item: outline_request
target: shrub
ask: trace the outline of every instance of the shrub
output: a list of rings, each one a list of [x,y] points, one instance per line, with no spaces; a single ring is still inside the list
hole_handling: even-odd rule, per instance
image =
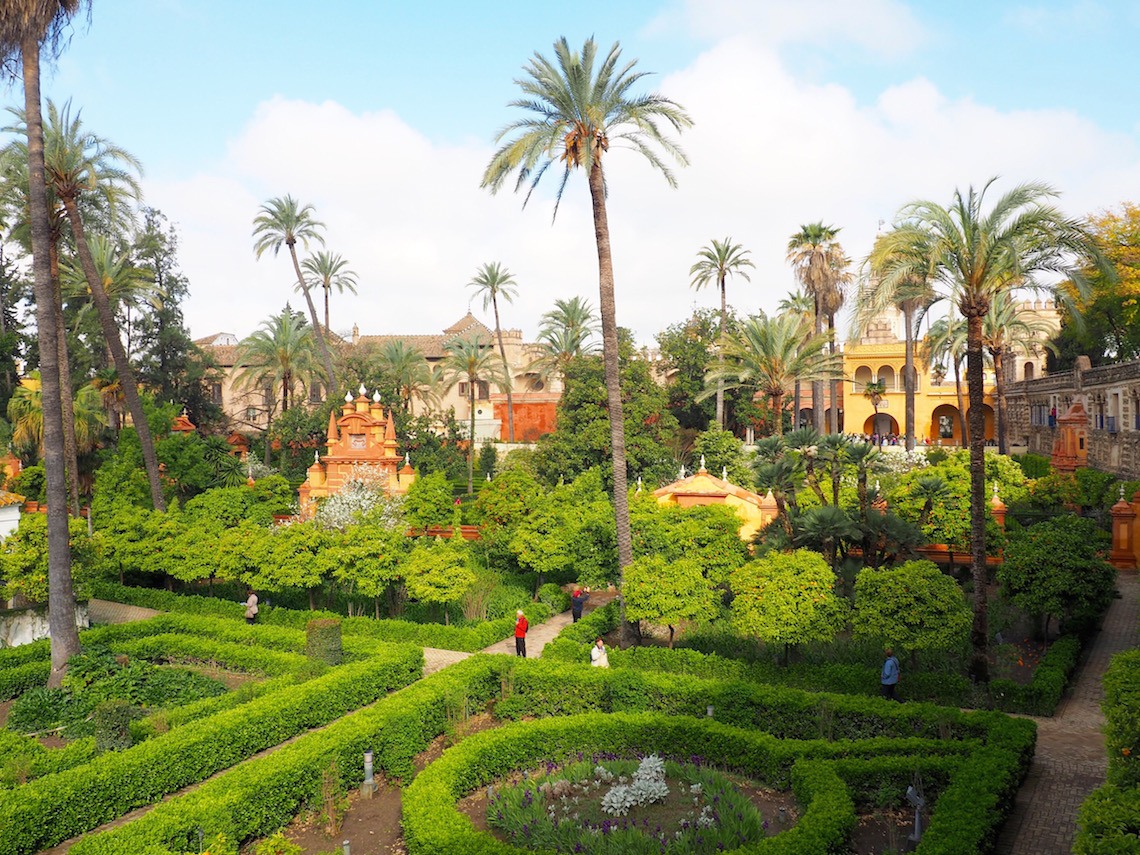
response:
[[[95,710],[95,743],[97,752],[119,751],[131,747],[132,741],[129,726],[132,716],[132,708],[126,700],[114,699],[100,703]]]
[[[548,606],[554,614],[559,614],[569,609],[571,598],[557,585],[553,583],[545,583],[539,588],[537,598],[539,602]]]
[[[339,665],[343,657],[341,622],[339,619],[330,619],[325,618],[310,620],[306,627],[307,642],[306,647],[306,656],[329,665]]]
[[[1050,458],[1044,456],[1031,453],[1021,455],[1013,455],[1012,458],[1021,468],[1027,478],[1031,479],[1035,479],[1047,476],[1051,470],[1051,462]]]

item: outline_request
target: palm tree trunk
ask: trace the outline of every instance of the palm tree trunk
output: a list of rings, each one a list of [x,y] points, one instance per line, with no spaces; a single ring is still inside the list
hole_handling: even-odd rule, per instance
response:
[[[960,443],[961,447],[967,447],[969,440],[969,436],[967,426],[967,413],[963,391],[960,365],[960,361],[955,353],[950,355],[954,363],[954,371],[960,431]]]
[[[33,271],[40,353],[44,453],[46,476],[49,610],[48,618],[51,641],[51,668],[48,687],[60,687],[70,658],[81,650],[75,620],[75,601],[71,575],[67,503],[67,490],[56,326],[53,313],[54,295],[50,267],[50,233],[45,171],[39,71],[40,53],[38,35],[28,31],[20,42],[25,98],[25,118],[28,140],[29,179],[29,213],[33,254]]]
[[[782,436],[783,430],[783,425],[782,421],[784,396],[785,395],[781,392],[770,395],[771,405],[775,422],[775,435]]]
[[[799,423],[801,404],[801,381],[797,378],[794,383],[793,400],[793,407],[792,428],[795,429],[799,427]]]
[[[107,345],[110,351],[139,440],[142,455],[148,478],[154,509],[161,511],[166,510],[153,438],[139,396],[137,379],[123,347],[109,299],[96,269],[85,234],[83,222],[75,200],[72,196],[64,200],[81,264],[88,283]]]
[[[839,382],[838,378],[832,378],[829,383],[830,409],[829,432],[835,434],[839,432],[838,413],[838,398]],[[832,356],[836,355],[836,349],[834,315],[830,314],[828,318],[828,324],[830,339],[829,348]]]
[[[509,442],[513,444],[515,440],[515,434],[513,414],[512,380],[511,371],[505,356],[505,351],[497,306],[497,301],[493,296],[492,301],[495,318],[495,328],[499,346],[500,356],[503,364],[504,374],[508,382],[506,390],[508,409],[508,430]]]
[[[330,353],[328,349],[323,330],[320,324],[312,298],[309,287],[305,281],[302,273],[293,243],[287,243],[298,282],[304,295],[314,331],[314,335],[326,374],[328,382],[326,396],[331,396],[338,387],[337,379]]]
[[[469,442],[467,458],[468,468],[468,495],[473,495],[473,466],[475,442],[474,431],[475,433],[475,410],[474,406],[475,396],[475,387],[477,380],[476,375],[469,375]]]
[[[718,363],[723,364],[723,357],[722,346],[726,333],[727,311],[725,277],[723,271],[720,276],[721,318],[718,345]],[[724,379],[718,377],[715,404],[715,417],[718,427],[723,430],[725,425],[724,410]]]
[[[330,296],[331,288],[327,284],[324,288],[324,307],[325,329],[331,330],[330,317]]]
[[[824,391],[824,382],[820,380],[813,380],[811,384],[812,392],[813,428],[822,435],[824,431],[824,411],[823,407]],[[818,296],[815,301],[815,309],[813,325],[813,332],[815,336],[822,335],[822,317],[819,307],[819,301]]]
[[[998,451],[1003,455],[1007,453],[1006,423],[1007,419],[1007,405],[1005,384],[1003,374],[1003,348],[992,349],[991,354],[995,375],[995,394],[997,407],[996,420]]]
[[[51,268],[52,286],[54,297],[50,304],[56,330],[56,345],[59,373],[60,397],[65,456],[67,461],[70,504],[70,514],[77,518],[79,514],[79,490],[78,448],[75,432],[74,401],[67,344],[66,327],[62,310],[62,300],[59,276],[59,257],[58,244],[52,240],[49,263]]]
[[[632,541],[629,515],[623,406],[621,391],[613,266],[605,198],[605,184],[601,160],[595,159],[590,170],[588,181],[591,197],[599,266],[599,312],[602,326],[604,371],[610,427],[613,474],[613,496],[618,557],[618,586],[620,590],[624,568],[632,562]],[[625,650],[632,642],[632,628],[626,619],[624,597],[620,597],[621,626],[620,647]]]
[[[973,581],[974,614],[971,635],[972,653],[970,667],[971,676],[978,682],[989,683],[988,644],[987,576],[985,531],[984,426],[982,326],[983,314],[967,314],[967,379],[970,403],[969,427],[971,543],[971,573]]]
[[[908,301],[904,304],[905,342],[904,384],[905,400],[905,447],[907,451],[913,451],[916,445],[915,426],[915,405],[916,381],[914,327],[914,305]]]

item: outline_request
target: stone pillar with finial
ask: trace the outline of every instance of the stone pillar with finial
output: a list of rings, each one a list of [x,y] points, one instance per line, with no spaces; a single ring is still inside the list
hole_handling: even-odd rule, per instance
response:
[[[1005,519],[1008,507],[1004,505],[998,494],[998,486],[995,482],[993,486],[993,494],[990,502],[992,515],[999,526],[1004,530],[1005,526]]]
[[[1137,515],[1132,504],[1125,500],[1123,484],[1120,486],[1118,502],[1111,507],[1112,525],[1112,545],[1108,560],[1116,569],[1133,570],[1137,569],[1137,562],[1135,536],[1135,522]]]

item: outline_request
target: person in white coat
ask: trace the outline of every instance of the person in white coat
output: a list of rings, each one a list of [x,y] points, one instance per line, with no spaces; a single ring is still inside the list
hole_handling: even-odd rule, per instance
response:
[[[591,664],[593,667],[609,668],[608,655],[602,638],[598,637],[590,652]]]

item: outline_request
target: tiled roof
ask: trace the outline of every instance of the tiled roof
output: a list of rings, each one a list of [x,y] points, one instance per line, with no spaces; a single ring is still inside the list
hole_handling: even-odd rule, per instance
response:
[[[24,496],[4,490],[0,490],[0,507],[6,507],[14,505],[22,505],[26,500]]]

